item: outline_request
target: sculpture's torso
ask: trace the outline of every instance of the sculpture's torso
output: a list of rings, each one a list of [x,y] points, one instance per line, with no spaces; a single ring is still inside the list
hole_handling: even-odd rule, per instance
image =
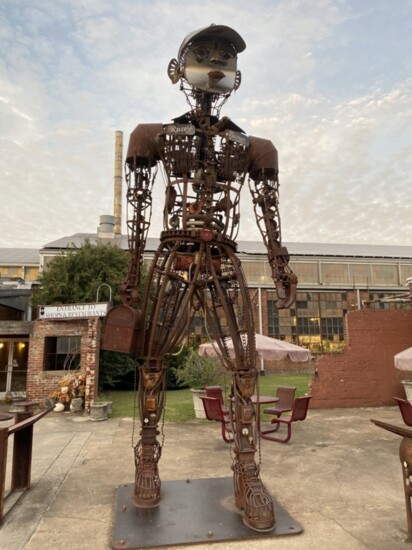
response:
[[[240,191],[243,185],[249,162],[247,154],[249,139],[240,129],[225,119],[212,124],[208,116],[204,121],[182,123],[178,122],[164,126],[163,132],[157,137],[157,148],[167,176],[166,202],[164,212],[164,229],[190,231],[194,229],[208,229],[215,235],[220,234],[232,239],[236,236],[239,220],[239,207]]]

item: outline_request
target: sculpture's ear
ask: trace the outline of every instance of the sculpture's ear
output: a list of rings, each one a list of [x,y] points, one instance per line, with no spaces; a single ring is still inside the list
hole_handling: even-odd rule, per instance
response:
[[[235,79],[234,88],[232,88],[236,91],[240,86],[241,82],[241,73],[238,69],[238,71],[236,71],[236,75]]]
[[[176,59],[172,59],[169,64],[168,67],[167,72],[169,77],[173,84],[176,84],[180,79],[182,75],[180,71],[178,62]]]

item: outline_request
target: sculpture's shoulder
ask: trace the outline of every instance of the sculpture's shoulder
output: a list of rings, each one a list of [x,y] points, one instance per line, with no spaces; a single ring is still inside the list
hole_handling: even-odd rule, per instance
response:
[[[265,174],[270,177],[278,173],[278,151],[270,140],[253,136],[249,136],[249,143],[248,154],[250,163],[249,164],[249,173],[252,179],[253,179],[259,175],[264,168]]]
[[[155,164],[160,158],[157,148],[157,144],[156,137],[162,132],[164,127],[162,123],[144,123],[138,125],[132,132],[129,139],[129,143],[126,157],[126,161],[129,162],[135,159],[148,161],[152,164]]]

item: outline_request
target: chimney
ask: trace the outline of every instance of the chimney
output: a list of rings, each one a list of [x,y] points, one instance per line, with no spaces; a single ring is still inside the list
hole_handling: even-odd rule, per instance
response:
[[[122,224],[121,208],[122,198],[122,175],[123,153],[123,131],[115,131],[115,159],[114,182],[114,230],[115,236],[120,236],[122,232],[121,226]]]

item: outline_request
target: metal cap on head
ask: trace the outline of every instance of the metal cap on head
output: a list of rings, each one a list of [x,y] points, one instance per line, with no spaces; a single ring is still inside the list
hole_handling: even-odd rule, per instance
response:
[[[203,38],[206,39],[212,38],[213,39],[219,39],[219,38],[227,40],[232,43],[238,53],[242,52],[246,48],[246,44],[240,35],[233,29],[227,26],[211,24],[210,26],[194,31],[186,36],[179,49],[179,57],[188,44],[195,39]]]

